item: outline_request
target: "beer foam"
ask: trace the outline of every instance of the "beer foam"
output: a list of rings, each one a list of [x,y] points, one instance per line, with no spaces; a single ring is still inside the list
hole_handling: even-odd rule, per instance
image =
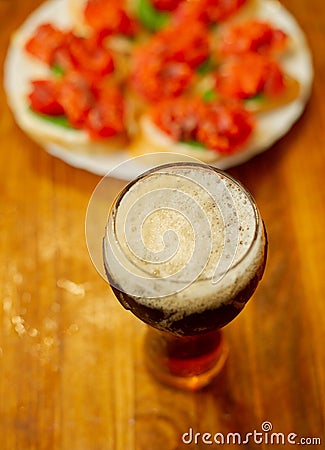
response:
[[[195,163],[181,163],[153,169],[128,186],[118,199],[109,217],[104,242],[104,257],[105,265],[111,283],[141,304],[164,312],[170,323],[187,315],[217,308],[223,304],[230,303],[249,283],[264,262],[265,235],[259,213],[249,193],[237,182],[227,175],[208,166]]]

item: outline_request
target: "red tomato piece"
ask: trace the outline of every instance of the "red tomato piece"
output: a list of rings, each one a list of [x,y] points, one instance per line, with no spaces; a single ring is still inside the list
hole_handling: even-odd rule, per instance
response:
[[[90,136],[94,139],[107,138],[123,132],[125,130],[124,119],[124,100],[122,95],[118,88],[108,82],[103,81],[94,87],[93,91],[95,98],[95,102],[88,115],[85,126]]]
[[[197,134],[197,140],[202,143],[208,148],[218,151],[219,153],[227,155],[235,152],[245,144],[251,135],[254,128],[255,122],[253,115],[246,110],[241,106],[237,104],[216,104],[210,103],[207,107],[204,119],[200,124]]]
[[[203,24],[196,23],[191,26],[184,27],[176,26],[172,26],[158,33],[155,38],[159,42],[161,42],[161,47],[164,47],[164,51],[166,55],[166,59],[176,61],[187,63],[190,67],[194,68],[201,64],[208,58],[210,49],[210,42],[208,30]]]
[[[128,36],[133,36],[138,29],[136,21],[127,14],[125,10],[117,0],[88,0],[84,10],[84,17],[87,24],[97,32],[101,33],[102,37],[112,34],[120,34]]]
[[[287,41],[287,34],[281,30],[274,27],[269,23],[253,19],[234,26],[225,31],[225,32],[221,38],[220,49],[222,55],[226,56],[246,53],[249,52],[255,52],[263,54],[270,54],[279,52],[285,49]]]
[[[25,50],[32,55],[41,61],[48,65],[52,65],[53,61],[53,56],[55,52],[63,43],[66,37],[65,33],[58,29],[51,24],[47,23],[39,26],[29,40],[25,43]]]
[[[234,14],[245,4],[247,0],[203,0],[207,13],[210,23],[215,23],[222,22]]]
[[[33,111],[44,114],[54,116],[63,115],[64,111],[62,105],[58,101],[59,86],[57,82],[50,80],[36,80],[32,82],[32,90],[28,97],[29,99],[30,105]]]
[[[272,60],[268,65],[267,70],[267,74],[265,77],[263,85],[263,92],[266,96],[271,97],[275,97],[282,94],[286,88],[286,84],[285,80],[284,75],[278,63]]]
[[[71,41],[76,38],[71,31],[66,34],[66,35],[64,40],[61,45],[54,50],[53,55],[52,61],[52,65],[56,65],[62,69],[64,73],[66,73],[75,69],[75,63],[71,54],[70,47]]]
[[[163,131],[172,137],[173,140],[178,141],[188,141],[195,140],[196,138],[198,127],[204,115],[205,108],[203,102],[199,99],[181,97],[176,99],[160,102],[151,112],[151,118],[156,125]]]
[[[255,53],[248,53],[225,62],[216,76],[216,90],[223,96],[229,98],[247,99],[253,97],[258,94],[264,94],[268,96],[275,96],[281,94],[285,88],[285,83],[284,76],[280,67],[277,62],[265,56]]]
[[[114,70],[114,62],[110,50],[99,45],[95,39],[79,37],[70,32],[71,33],[67,33],[64,45],[55,50],[53,59],[53,63],[57,64],[60,67],[66,72],[73,70],[76,70],[86,75],[86,74],[95,76],[99,78],[108,74]]]
[[[153,6],[157,9],[163,11],[174,11],[179,5],[179,4],[183,2],[185,0],[153,0],[152,3]]]
[[[72,125],[78,128],[82,128],[86,120],[90,110],[93,106],[94,102],[94,98],[89,85],[85,78],[81,74],[74,72],[70,72],[61,82],[59,96],[58,100],[62,106],[68,119]]]
[[[255,122],[253,115],[237,103],[226,104],[212,103],[205,103],[199,99],[182,97],[174,100],[170,100],[159,103],[151,112],[151,117],[154,123],[164,132],[171,136],[173,140],[182,142],[191,141],[196,141],[202,144],[207,148],[217,151],[222,154],[230,154],[238,150],[246,143],[254,128]]]
[[[182,93],[189,85],[192,81],[193,73],[190,67],[185,63],[174,61],[167,62],[161,57],[146,51],[140,51],[135,57],[133,63],[133,67],[131,79],[134,87],[142,96],[151,101],[156,101],[165,98],[176,97]]]
[[[247,0],[201,0],[199,1],[186,1],[182,2],[175,12],[174,17],[174,22],[181,24],[191,23],[193,24],[199,22],[203,23],[207,25],[222,22],[239,10]]]
[[[193,69],[205,61],[209,54],[209,38],[207,30],[202,24],[196,24],[196,26],[188,29],[184,29],[177,26],[173,26],[156,34],[153,38],[134,55],[132,74],[132,81],[135,88],[138,92],[150,101],[156,101],[160,99],[179,96],[190,85],[193,79],[194,75]]]
[[[40,26],[26,44],[25,49],[30,53],[50,66],[57,65],[65,72],[76,70],[89,75],[96,75],[97,79],[110,73],[114,70],[114,62],[110,50],[99,44],[96,36],[84,38],[77,36],[72,32],[63,32],[55,28],[50,24],[46,24]]]

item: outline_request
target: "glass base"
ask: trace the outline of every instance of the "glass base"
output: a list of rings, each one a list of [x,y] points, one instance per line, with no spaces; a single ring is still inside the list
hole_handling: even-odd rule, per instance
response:
[[[198,390],[209,384],[221,371],[227,359],[229,351],[222,332],[218,330],[204,334],[193,336],[177,336],[160,331],[149,327],[145,340],[145,353],[146,363],[149,370],[157,380],[165,384],[179,389],[190,390]]]

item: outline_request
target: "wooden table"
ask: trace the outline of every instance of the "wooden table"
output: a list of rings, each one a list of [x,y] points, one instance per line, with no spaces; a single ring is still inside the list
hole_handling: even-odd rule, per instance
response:
[[[202,433],[261,432],[263,422],[270,421],[274,432],[322,439],[322,449],[325,444],[325,275],[324,266],[325,244],[325,100],[325,3],[321,0],[284,0],[283,4],[294,14],[305,31],[314,56],[315,78],[312,96],[303,116],[288,134],[270,150],[229,172],[245,184],[255,197],[267,226],[270,248],[266,274],[258,291],[243,313],[224,330],[230,346],[230,358],[224,371],[209,388],[197,393],[180,392],[160,385],[151,378],[143,365],[142,342],[145,326],[124,310],[113,297],[106,282],[98,275],[89,258],[84,237],[84,225],[87,203],[100,177],[71,167],[49,155],[35,144],[18,129],[7,107],[4,93],[1,89],[0,216],[0,281],[1,302],[0,313],[0,444],[2,450],[134,450],[166,450],[192,448],[215,448],[202,441]],[[0,0],[0,38],[2,67],[10,34],[41,1],[37,0]],[[196,443],[186,444],[181,437],[190,430],[201,434]],[[260,448],[271,448],[264,435]],[[117,191],[124,183],[114,181]],[[257,447],[251,440],[248,449]],[[229,448],[241,448],[235,444]]]

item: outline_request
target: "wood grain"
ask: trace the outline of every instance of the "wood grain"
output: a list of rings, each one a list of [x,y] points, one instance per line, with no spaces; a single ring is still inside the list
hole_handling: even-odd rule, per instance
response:
[[[271,421],[274,432],[295,433],[300,437],[320,437],[325,445],[325,276],[324,267],[325,191],[324,186],[325,150],[325,3],[321,0],[311,0],[307,8],[305,0],[286,0],[282,3],[293,13],[305,31],[314,56],[315,78],[311,99],[303,116],[288,134],[267,152],[229,172],[243,182],[253,194],[261,210],[268,231],[270,252],[264,280],[244,312],[224,330],[231,349],[226,368],[211,386],[198,393],[180,392],[157,384],[145,370],[141,348],[146,327],[121,308],[114,298],[107,285],[92,266],[84,239],[84,223],[88,201],[100,178],[81,170],[75,169],[52,157],[26,137],[15,125],[1,88],[0,217],[0,324],[0,434],[2,450],[174,450],[215,447],[207,444],[185,444],[180,437],[191,428],[196,432],[220,433],[261,431],[261,423]],[[0,64],[3,64],[10,35],[38,4],[40,0],[0,0]],[[275,447],[265,442],[258,447],[264,449]],[[117,190],[124,184],[116,181],[113,185]]]

